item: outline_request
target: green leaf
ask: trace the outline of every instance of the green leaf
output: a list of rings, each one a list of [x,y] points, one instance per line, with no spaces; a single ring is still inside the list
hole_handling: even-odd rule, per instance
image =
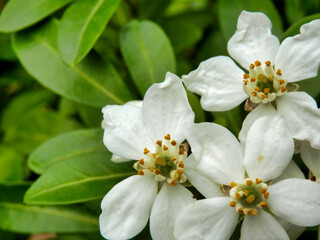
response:
[[[126,64],[135,83],[141,94],[143,95],[152,84],[164,81],[166,72],[170,71],[174,73],[176,70],[176,66],[174,54],[168,38],[160,27],[154,23],[147,21],[139,22],[135,20],[122,27],[120,35],[120,48]]]
[[[198,96],[191,92],[187,91],[188,100],[195,114],[195,121],[196,123],[205,122],[206,120],[205,114],[201,106]]]
[[[56,49],[56,44],[55,40],[59,23],[57,20],[50,20],[36,29],[15,33],[13,39],[13,47],[19,59],[28,72],[38,80],[42,84],[57,93],[72,100],[94,106],[101,107],[107,104],[122,104],[131,98],[131,95],[127,88],[112,65],[93,53],[88,55],[80,64],[73,68],[68,67],[60,58],[59,54]]]
[[[300,27],[304,24],[316,19],[319,19],[320,17],[320,13],[316,13],[318,14],[311,15],[303,18],[298,21],[292,25],[283,33],[281,37],[281,41],[290,36],[293,36],[300,33]]]
[[[287,19],[288,19],[291,24],[302,18],[304,15],[303,2],[300,0],[285,0],[285,11]]]
[[[33,24],[39,21],[74,0],[10,0],[6,5],[2,12],[0,19],[0,31],[5,32],[12,32],[20,30]]]
[[[151,19],[153,20],[158,19],[162,17],[165,11],[172,1],[172,0],[151,1],[148,0],[138,0],[138,8],[139,18],[142,19]]]
[[[23,179],[24,172],[23,163],[23,156],[19,153],[10,148],[3,146],[0,145],[0,182],[13,181],[22,181]]]
[[[30,156],[28,160],[29,167],[35,172],[39,174],[43,173],[53,165],[71,158],[96,152],[107,152],[106,148],[103,143],[103,129],[91,129],[89,130],[78,130],[67,133],[62,134],[50,139],[43,144],[34,151]]]
[[[120,2],[120,0],[78,0],[66,10],[61,20],[58,32],[58,48],[62,58],[67,64],[73,66],[79,63],[88,53],[100,35]]]
[[[21,184],[19,185],[0,185],[0,228],[6,230],[22,233],[32,233],[36,232],[39,233],[54,232],[58,233],[75,232],[93,232],[98,230],[98,218],[94,215],[90,214],[83,209],[80,209],[76,207],[57,207],[35,206],[29,206],[22,203],[23,196],[29,185]]]
[[[320,79],[320,75],[317,75],[319,76],[313,78],[304,80],[297,83],[300,87],[300,91],[304,91],[306,92],[314,98],[318,95],[320,94],[320,83],[319,85]]]
[[[237,24],[237,20],[242,10],[254,12],[262,12],[267,15],[270,19],[273,26],[272,31],[274,35],[280,36],[282,32],[282,24],[280,16],[277,10],[273,4],[271,0],[255,1],[257,0],[231,0],[227,1],[223,0],[218,0],[218,16],[221,29],[225,39],[227,42],[232,36],[236,30]]]
[[[85,126],[93,128],[94,127],[100,127],[103,119],[103,116],[100,108],[96,108],[88,106],[82,104],[78,104],[78,113]]]
[[[1,60],[10,61],[16,61],[17,59],[12,49],[10,39],[10,35],[8,34],[0,34],[0,58]]]
[[[55,165],[50,168],[40,176],[27,192],[24,199],[27,204],[65,204],[83,202],[96,199],[101,198],[116,184],[123,179],[137,173],[132,169],[132,164],[114,163],[110,161],[111,153],[106,153],[96,152],[72,157]]]

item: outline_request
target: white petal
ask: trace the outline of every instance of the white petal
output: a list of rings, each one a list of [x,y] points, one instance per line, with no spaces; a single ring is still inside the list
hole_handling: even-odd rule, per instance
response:
[[[113,187],[104,198],[101,203],[102,213],[100,216],[100,231],[103,236],[108,239],[116,239],[118,240],[131,238],[138,234],[147,224],[152,206],[157,194],[157,182],[151,177],[135,175],[124,180]]]
[[[182,77],[187,89],[202,96],[201,99],[201,104],[204,109],[208,111],[224,111],[229,110],[237,106],[249,96],[243,91],[243,71],[238,67],[236,65],[231,58],[223,56],[217,56],[200,63],[199,68]]]
[[[272,184],[276,184],[275,183],[284,179],[292,178],[296,178],[305,179],[305,177],[303,173],[296,163],[292,160],[291,160],[289,164],[286,168],[281,174],[280,176],[272,180]]]
[[[301,157],[303,161],[312,173],[319,181],[320,179],[320,149],[317,149],[311,148],[308,142],[303,141],[301,144],[300,151],[301,149]]]
[[[244,180],[243,155],[240,144],[230,131],[220,125],[212,123],[201,123],[199,124],[195,124],[190,128],[187,139],[191,147],[191,150],[194,155],[195,159],[199,162],[198,167],[199,172],[204,174],[216,183],[228,185],[233,181]]]
[[[121,162],[127,162],[133,160],[131,159],[123,158],[117,155],[113,154],[111,158],[111,161],[118,163]]]
[[[241,240],[289,240],[289,237],[284,229],[276,219],[271,215],[263,210],[261,210],[258,215],[254,216],[245,216],[241,229]]]
[[[286,123],[293,138],[300,140],[306,140],[311,142],[311,146],[315,148],[320,149],[320,112],[314,99],[305,92],[289,92],[282,96],[277,99],[277,106],[278,112],[282,114],[286,121]]]
[[[294,149],[294,142],[287,129],[284,121],[281,116],[270,116],[266,117],[262,117],[255,121],[255,122],[250,129],[247,135],[244,158],[244,162],[245,168],[250,178],[260,178],[264,181],[268,181],[277,177],[282,173],[289,163],[293,155]]]
[[[185,208],[178,217],[175,224],[175,230],[174,234],[178,240],[192,240],[199,239],[208,240],[215,239],[224,240],[228,240],[231,236],[237,224],[238,218],[238,214],[235,209],[229,206],[230,198],[228,197],[220,197],[209,199],[201,200],[194,203]]]
[[[191,154],[186,160],[184,166],[185,164],[184,172],[188,179],[192,184],[201,194],[207,198],[220,197],[224,196],[221,190],[219,185],[203,175],[198,171],[196,167],[197,163],[195,159],[193,154]]]
[[[259,104],[255,109],[248,114],[243,122],[241,131],[240,132],[238,137],[243,148],[244,148],[246,139],[247,138],[247,134],[249,130],[255,121],[259,118],[265,116],[274,116],[276,115],[276,111],[274,107],[270,104]]]
[[[314,226],[320,224],[320,184],[309,180],[297,179],[285,179],[269,187],[268,190],[270,194],[267,202],[270,210],[276,215],[294,224],[301,226]]]
[[[310,78],[317,76],[318,71],[320,63],[320,47],[320,20],[315,20],[307,24],[302,25],[300,29],[301,34],[299,34],[293,37],[288,37],[282,42],[276,57],[276,69],[281,69],[283,78],[290,82],[294,82]]]
[[[165,182],[157,197],[155,201],[151,212],[150,221],[150,229],[153,240],[175,240],[173,233],[175,221],[178,215],[182,210],[184,208],[190,204],[195,201],[191,192],[184,187],[179,184],[175,186],[170,185]]]
[[[276,219],[286,231],[290,239],[291,240],[295,240],[303,233],[306,228],[304,227],[299,226],[292,224],[288,222],[283,219],[276,216],[275,217]]]
[[[268,17],[262,13],[242,11],[238,19],[237,30],[228,43],[228,51],[231,57],[237,61],[244,69],[249,69],[249,65],[257,60],[264,64],[264,62],[269,60],[273,63],[280,44],[278,38],[271,34],[271,30],[272,24]]]
[[[185,139],[185,134],[186,130],[194,121],[194,114],[188,102],[187,96],[181,80],[173,74],[167,72],[165,81],[162,83],[153,84],[148,90],[145,95],[142,107],[142,116],[148,130],[154,141],[161,139],[169,133],[173,139],[180,143]]]
[[[102,112],[104,116],[104,126],[105,128],[103,141],[109,151],[121,157],[129,159],[138,159],[143,158],[143,149],[147,148],[151,151],[153,151],[155,143],[153,143],[147,132],[142,120],[141,112],[141,108],[135,106],[130,104],[126,104],[121,106],[115,105],[109,105],[103,108]]]

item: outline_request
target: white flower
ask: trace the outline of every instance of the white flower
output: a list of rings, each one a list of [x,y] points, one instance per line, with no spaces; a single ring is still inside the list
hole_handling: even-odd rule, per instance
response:
[[[184,82],[189,90],[198,94],[202,95],[201,102],[203,109],[210,111],[225,111],[233,108],[249,97],[252,102],[260,104],[258,108],[253,111],[248,115],[260,110],[263,116],[266,108],[275,106],[278,113],[282,115],[293,138],[311,141],[312,148],[320,148],[320,112],[314,99],[304,92],[295,92],[296,86],[292,83],[317,76],[320,60],[320,20],[315,20],[301,27],[301,34],[287,38],[280,44],[278,39],[271,32],[271,21],[263,14],[243,11],[239,17],[236,32],[228,43],[228,51],[231,57],[249,72],[244,72],[235,64],[231,58],[223,56],[214,57],[201,63],[198,69],[183,77]]]
[[[158,240],[175,239],[173,235],[173,229],[175,218],[183,207],[194,201],[192,193],[180,184],[188,179],[196,187],[200,180],[210,182],[210,186],[214,186],[210,181],[200,175],[194,167],[195,163],[192,155],[187,158],[187,151],[182,143],[185,139],[188,128],[193,124],[194,114],[188,102],[181,80],[173,74],[167,73],[165,82],[152,85],[145,95],[142,107],[129,103],[122,106],[106,106],[103,110],[104,117],[103,126],[105,130],[104,137],[104,143],[111,152],[115,154],[113,159],[119,162],[131,159],[138,160],[134,165],[138,175],[129,177],[116,185],[108,192],[101,203],[102,211],[100,218],[100,232],[106,239],[126,239],[131,238],[138,234],[146,225],[150,215],[150,229],[153,239]]]
[[[186,207],[177,218],[175,225],[175,236],[179,239],[187,240],[192,239],[229,239],[233,232],[239,220],[243,219],[241,230],[241,240],[289,240],[288,235],[276,217],[298,226],[313,226],[320,223],[320,185],[312,181],[298,178],[304,176],[293,162],[288,166],[294,151],[294,143],[285,126],[284,120],[279,116],[277,117],[261,117],[254,123],[248,132],[246,144],[241,146],[235,137],[225,128],[212,123],[206,123],[196,124],[190,129],[187,138],[195,158],[198,162],[198,170],[203,173],[214,182],[221,184],[221,188],[225,193],[225,197],[214,197],[198,201]]]

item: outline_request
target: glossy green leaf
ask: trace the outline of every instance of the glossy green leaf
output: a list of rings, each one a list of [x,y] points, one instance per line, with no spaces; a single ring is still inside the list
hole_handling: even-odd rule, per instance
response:
[[[1,60],[10,61],[16,61],[17,59],[12,49],[10,39],[10,35],[8,34],[0,34],[0,58]]]
[[[205,114],[202,108],[200,103],[199,98],[198,96],[191,92],[187,91],[188,100],[192,109],[195,114],[195,122],[197,123],[204,122],[206,121]]]
[[[101,127],[101,124],[103,117],[102,113],[100,108],[96,108],[89,106],[84,105],[82,104],[78,104],[77,110],[78,108],[78,114],[79,114],[81,119],[85,126],[93,128],[94,127]]]
[[[300,91],[304,91],[306,92],[314,98],[320,94],[320,83],[319,85],[320,79],[320,75],[317,76],[317,77],[309,79],[304,80],[297,83],[300,87]]]
[[[132,167],[132,164],[122,163],[114,163],[110,161],[111,153],[106,153],[96,152],[72,157],[53,166],[46,171],[37,180],[26,193],[24,201],[29,204],[64,204],[82,202],[101,198],[116,184],[122,180],[136,173]]]
[[[30,156],[28,160],[29,167],[35,172],[40,174],[44,172],[48,169],[53,165],[71,158],[96,152],[107,152],[106,148],[103,143],[103,129],[89,129],[87,130],[78,130],[67,133],[62,134],[50,139],[43,144],[34,151]]]
[[[69,3],[74,0],[10,0],[6,5],[2,12],[0,19],[0,31],[5,32],[11,32],[15,31],[20,30],[33,24],[39,21]]]
[[[280,36],[282,32],[282,22],[279,14],[277,10],[273,4],[271,0],[255,1],[257,0],[227,0],[229,1],[222,0],[218,0],[218,16],[221,29],[222,32],[226,41],[228,41],[236,31],[237,23],[238,18],[242,10],[254,12],[262,12],[267,15],[270,19],[273,26],[272,31],[274,35]]]
[[[31,233],[54,232],[58,233],[71,232],[91,232],[98,231],[98,218],[94,215],[88,213],[85,209],[81,209],[74,207],[58,207],[36,206],[29,206],[22,203],[23,196],[29,185],[22,184],[20,185],[0,185],[0,227],[1,229],[13,231],[21,233]]]
[[[3,146],[0,145],[0,182],[5,182],[10,181],[14,182],[21,181],[23,180],[24,169],[23,166],[23,160],[24,160],[22,155],[16,151],[10,148]]]
[[[319,19],[320,17],[320,13],[316,13],[318,14],[311,15],[303,18],[298,21],[292,25],[285,31],[281,37],[281,40],[283,40],[288,37],[291,36],[293,36],[300,33],[300,28],[303,24],[313,21],[311,20]]]
[[[86,56],[102,32],[110,18],[119,4],[120,0],[78,0],[66,10],[61,20],[58,32],[58,49],[63,60],[68,64],[72,66],[77,64]]]
[[[142,19],[158,19],[162,17],[165,11],[169,5],[172,1],[172,0],[151,1],[147,0],[138,0],[138,8],[139,18]]]
[[[289,22],[292,24],[303,17],[304,15],[303,2],[300,0],[285,0],[285,10],[286,16]]]
[[[42,84],[57,93],[72,100],[95,106],[101,107],[107,104],[122,104],[131,98],[130,93],[120,77],[112,65],[93,53],[88,55],[80,64],[73,68],[68,67],[61,59],[56,49],[56,36],[59,24],[58,20],[51,20],[32,31],[25,31],[14,34],[13,41],[13,47],[19,59],[28,72],[32,75]]]
[[[134,20],[123,27],[120,34],[120,44],[121,52],[125,60],[125,62],[136,85],[143,96],[145,92],[152,84],[164,81],[166,72],[176,72],[176,67],[174,53],[167,37],[161,28],[156,24],[149,21],[145,21],[139,22]]]

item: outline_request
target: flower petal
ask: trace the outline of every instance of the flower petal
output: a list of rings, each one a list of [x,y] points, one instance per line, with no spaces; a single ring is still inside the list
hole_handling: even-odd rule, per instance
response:
[[[291,160],[289,164],[286,168],[281,174],[280,176],[272,180],[273,185],[274,184],[279,181],[290,178],[296,178],[305,179],[305,177],[303,173],[296,163],[292,160]]]
[[[155,201],[151,212],[150,221],[150,227],[151,235],[154,240],[176,240],[173,234],[174,228],[174,224],[177,217],[183,208],[195,201],[191,192],[184,187],[179,184],[175,186],[171,186],[165,182],[162,187]]]
[[[199,162],[198,167],[199,172],[204,174],[216,183],[228,185],[233,181],[244,179],[243,156],[242,150],[240,144],[230,131],[220,125],[212,123],[201,123],[199,124],[194,124],[189,130],[187,138],[195,158]]]
[[[247,135],[244,158],[244,162],[245,168],[250,178],[260,178],[264,181],[268,181],[277,177],[282,173],[289,163],[293,155],[294,149],[294,142],[287,129],[284,121],[281,116],[269,116],[257,119],[250,129]]]
[[[184,172],[188,179],[192,184],[201,194],[207,198],[220,197],[224,196],[220,188],[220,185],[212,181],[203,175],[198,171],[196,167],[197,163],[195,159],[193,154],[191,154],[186,160],[184,166],[185,164]]]
[[[320,112],[314,99],[305,92],[289,92],[282,96],[277,99],[277,107],[278,111],[284,118],[291,134],[293,138],[300,140],[305,140],[310,141],[311,146],[314,148],[320,149],[320,123]]]
[[[194,121],[194,114],[188,102],[187,96],[181,80],[176,75],[167,72],[165,81],[162,83],[153,84],[148,90],[145,95],[142,107],[142,117],[147,128],[154,141],[161,139],[169,133],[173,139],[180,143],[185,139],[185,134],[186,130]]]
[[[255,239],[264,240],[289,240],[289,237],[284,229],[276,219],[271,215],[263,210],[261,210],[257,216],[245,216],[241,229],[241,240],[251,240]]]
[[[109,105],[103,108],[102,110],[104,117],[104,135],[103,140],[105,145],[109,150],[111,152],[123,158],[132,159],[138,159],[143,158],[143,149],[148,147],[151,152],[154,148],[155,143],[153,143],[143,123],[141,113],[141,108],[138,107],[131,104],[126,104],[121,106],[115,105]]]
[[[238,67],[236,65],[231,58],[223,56],[217,56],[200,63],[199,68],[182,77],[187,89],[202,96],[201,99],[201,104],[204,109],[208,111],[224,111],[229,110],[237,106],[249,96],[243,91],[243,71]]]
[[[277,112],[276,111],[274,107],[270,104],[259,104],[255,109],[248,114],[243,122],[241,131],[240,132],[238,137],[243,148],[244,150],[245,143],[247,136],[247,134],[249,130],[255,121],[259,118],[265,116],[275,116]]]
[[[309,180],[297,179],[286,179],[272,185],[268,189],[270,194],[267,202],[270,210],[276,215],[294,224],[301,226],[314,226],[320,224],[320,184]]]
[[[320,149],[315,149],[310,147],[309,143],[305,141],[304,140],[301,144],[300,150],[301,152],[301,157],[303,161],[312,173],[319,181],[320,179]]]
[[[262,13],[242,11],[238,19],[237,30],[228,43],[228,51],[231,57],[237,61],[242,67],[248,70],[250,64],[258,60],[263,63],[266,61],[271,61],[273,64],[275,57],[280,45],[279,41],[277,37],[271,34],[271,30],[272,26],[271,22],[267,16]]]
[[[103,199],[101,204],[102,212],[100,216],[100,231],[103,236],[108,239],[128,239],[133,237],[139,233],[147,224],[152,206],[157,194],[157,183],[152,177],[134,175],[128,178],[119,183],[112,188]]]
[[[231,236],[237,224],[238,218],[238,214],[235,209],[230,207],[229,204],[230,200],[229,197],[221,197],[209,199],[201,200],[194,203],[185,208],[179,215],[175,223],[175,228],[174,234],[178,240],[210,239],[228,240]]]
[[[117,155],[113,154],[111,158],[111,161],[116,162],[114,163],[127,162],[133,160],[131,159],[123,158]]]
[[[306,228],[304,227],[299,226],[292,224],[288,222],[283,219],[276,216],[274,216],[275,218],[281,225],[285,230],[287,233],[290,239],[291,240],[295,240],[303,233]]]
[[[281,69],[283,78],[290,82],[294,82],[310,78],[317,76],[318,71],[320,63],[320,47],[319,49],[320,41],[320,20],[315,20],[311,22],[303,25],[302,25],[300,29],[301,34],[299,34],[293,37],[288,37],[282,42],[276,57],[275,63],[277,68]]]

